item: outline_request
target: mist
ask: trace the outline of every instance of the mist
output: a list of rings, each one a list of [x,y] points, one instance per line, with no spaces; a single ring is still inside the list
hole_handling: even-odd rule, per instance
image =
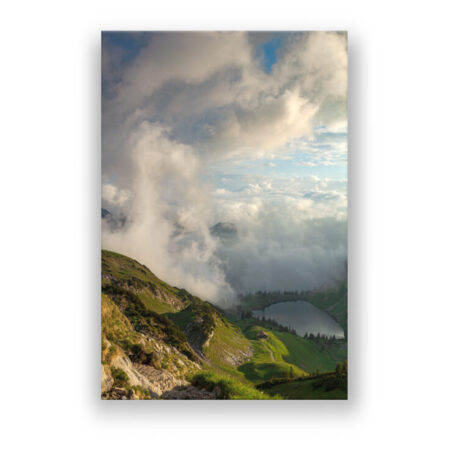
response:
[[[240,294],[258,290],[311,289],[343,277],[347,255],[346,96],[347,51],[345,33],[286,33],[275,61],[269,70],[264,64],[259,35],[254,33],[136,33],[131,35],[132,46],[118,45],[114,34],[104,33],[102,49],[102,206],[118,217],[126,217],[122,227],[112,227],[103,219],[101,247],[122,253],[144,263],[160,278],[212,302],[230,305]],[[237,232],[233,239],[223,239],[210,231],[217,223],[231,223]]]

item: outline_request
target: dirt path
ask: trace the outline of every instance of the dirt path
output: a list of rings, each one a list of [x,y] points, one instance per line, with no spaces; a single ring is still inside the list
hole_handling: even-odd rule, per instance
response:
[[[265,342],[264,345],[264,346],[269,353],[272,361],[276,361],[275,360],[273,353],[270,348]]]

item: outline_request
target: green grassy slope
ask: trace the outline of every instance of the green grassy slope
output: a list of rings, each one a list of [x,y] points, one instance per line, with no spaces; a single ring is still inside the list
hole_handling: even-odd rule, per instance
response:
[[[261,380],[273,377],[284,377],[290,365],[295,365],[301,373],[312,373],[318,370],[322,372],[333,370],[338,362],[342,362],[347,359],[345,342],[338,342],[331,346],[327,346],[323,349],[315,343],[287,332],[281,332],[269,327],[255,319],[245,319],[236,322],[244,332],[245,336],[251,341],[255,349],[255,355],[246,367],[239,368],[252,380]],[[270,338],[262,340],[257,337],[262,329]]]
[[[167,313],[166,316],[176,324],[180,329],[184,331],[190,323],[194,320],[195,314],[190,307],[185,308],[185,309],[175,313]]]
[[[334,399],[347,400],[347,376],[338,377],[335,373],[329,373],[316,377],[287,381],[280,380],[280,384],[275,382],[271,387],[269,382],[266,388],[263,384],[257,387],[272,396],[279,396],[286,399]]]
[[[168,313],[167,316],[183,330],[194,347],[202,353],[210,366],[215,368],[222,372],[233,375],[240,379],[239,375],[234,368],[250,356],[252,352],[252,347],[250,343],[243,334],[241,330],[224,317],[219,311],[207,303],[196,299],[185,309],[175,313]]]
[[[192,377],[191,381],[193,385],[207,390],[211,392],[215,390],[217,393],[217,399],[240,399],[253,400],[282,399],[282,397],[276,394],[273,395],[262,392],[250,386],[240,382],[234,378],[216,374],[216,373],[209,371],[205,371],[197,374]]]
[[[327,371],[334,370],[336,363],[345,361],[347,358],[346,343],[339,341],[332,346],[322,348],[318,345],[308,340],[290,333],[274,331],[274,334],[281,340],[288,350],[288,355],[285,356],[285,360],[290,363],[295,364],[304,370],[310,373],[314,372],[318,370],[322,372]]]
[[[245,381],[236,368],[253,354],[252,345],[239,328],[225,319],[218,322],[211,340],[205,351],[205,355],[209,363],[217,372],[221,372],[233,376],[241,381]]]
[[[117,305],[119,309],[128,319],[134,329],[160,339],[176,348],[191,359],[198,362],[193,351],[205,358],[204,363],[209,367],[214,368],[223,373],[230,373],[242,379],[235,367],[251,355],[251,345],[245,337],[240,329],[227,320],[216,307],[192,295],[185,290],[170,286],[158,278],[146,267],[126,256],[103,250],[102,255],[102,291]]]
[[[294,365],[286,362],[283,358],[286,350],[282,342],[275,337],[272,333],[268,332],[268,338],[263,340],[253,341],[254,356],[251,360],[239,366],[238,370],[244,374],[245,378],[255,383],[273,378],[288,377],[291,372],[293,377],[297,377],[302,375],[306,375],[306,373]]]
[[[289,377],[291,373],[294,378],[303,375],[307,373],[296,366],[285,361],[284,357],[288,355],[288,351],[282,342],[270,331],[266,332],[268,337],[264,339],[258,339],[257,335],[263,328],[258,326],[253,326],[244,334],[251,340],[254,350],[254,354],[251,360],[241,365],[238,369],[249,380],[256,383],[273,378]]]
[[[141,293],[140,292],[139,297],[147,308],[159,314],[167,313],[173,311],[174,308],[168,304],[161,301],[156,298],[148,291],[145,291]]]
[[[171,286],[158,278],[145,266],[132,259],[114,252],[102,250],[102,288],[112,284],[126,289],[139,297],[143,304],[149,309],[159,314],[179,310],[186,307],[179,289]]]
[[[145,266],[127,256],[103,249],[102,252],[102,275],[108,274],[115,275],[124,280],[130,280],[136,282],[136,285],[139,286],[139,281],[147,283],[152,283],[164,289],[175,293],[178,290],[169,285],[157,277]]]

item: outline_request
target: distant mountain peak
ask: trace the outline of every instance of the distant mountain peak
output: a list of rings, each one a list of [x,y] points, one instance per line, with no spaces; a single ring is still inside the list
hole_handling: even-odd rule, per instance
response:
[[[101,208],[101,215],[102,219],[112,215],[107,209],[103,208]]]
[[[111,230],[111,231],[115,231],[119,229],[123,228],[127,220],[126,216],[121,213],[118,217],[105,208],[101,208],[101,216],[102,220],[105,220]]]
[[[210,228],[211,235],[220,239],[223,241],[228,242],[237,240],[238,235],[238,231],[237,227],[234,223],[230,222],[218,222]]]

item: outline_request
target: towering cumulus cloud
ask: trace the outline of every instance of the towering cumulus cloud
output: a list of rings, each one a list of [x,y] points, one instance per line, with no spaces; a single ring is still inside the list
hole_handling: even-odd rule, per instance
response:
[[[346,179],[347,131],[346,112],[347,80],[347,41],[344,33],[103,33],[102,53],[102,205],[117,221],[103,219],[102,246],[138,259],[165,280],[215,302],[232,302],[237,294],[256,290],[309,289],[339,278],[344,273],[346,257],[347,186]]]

